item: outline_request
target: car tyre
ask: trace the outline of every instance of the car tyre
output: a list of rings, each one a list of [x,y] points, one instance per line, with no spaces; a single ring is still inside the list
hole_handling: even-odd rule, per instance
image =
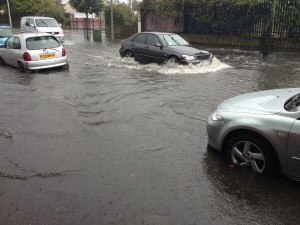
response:
[[[18,63],[18,67],[20,72],[25,73],[27,71],[23,63],[19,61]]]
[[[268,143],[262,138],[256,135],[250,134],[241,134],[231,138],[227,144],[226,153],[231,162],[235,165],[245,167],[249,167],[256,172],[268,175],[276,173],[279,167],[278,164],[277,159],[272,150],[272,148],[269,143]]]
[[[133,52],[129,50],[126,50],[124,54],[124,57],[129,58],[130,58],[134,57]]]
[[[164,64],[168,64],[166,65],[171,64],[178,64],[179,62],[178,58],[176,56],[172,56],[168,58],[164,61],[163,65]]]
[[[0,66],[5,66],[6,64],[1,56],[0,57]]]

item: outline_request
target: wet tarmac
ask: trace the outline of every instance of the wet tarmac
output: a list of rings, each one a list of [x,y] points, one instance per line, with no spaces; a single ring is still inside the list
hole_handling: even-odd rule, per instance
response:
[[[118,54],[120,41],[96,43],[84,40],[83,33],[67,32],[65,45],[70,63],[70,71],[57,69],[21,74],[17,69],[6,66],[0,69],[0,224],[15,225],[99,225],[145,225],[250,224],[297,224],[300,218],[299,210],[300,184],[282,177],[265,177],[257,175],[250,170],[231,167],[223,157],[207,147],[206,119],[221,101],[238,94],[268,89],[300,86],[300,67],[299,54],[276,53],[265,59],[257,52],[210,48],[205,48],[213,53],[216,57],[211,65],[185,66],[174,66],[142,65],[133,61],[120,58]]]

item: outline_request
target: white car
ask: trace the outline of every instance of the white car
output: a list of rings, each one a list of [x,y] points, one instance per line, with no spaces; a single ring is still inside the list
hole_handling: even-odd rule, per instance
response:
[[[55,67],[61,67],[68,68],[68,63],[66,50],[58,40],[52,35],[45,33],[26,33],[15,35],[8,38],[4,46],[1,46],[0,51],[0,64],[3,65],[7,64],[20,69],[21,72],[25,72],[27,70],[37,70]]]

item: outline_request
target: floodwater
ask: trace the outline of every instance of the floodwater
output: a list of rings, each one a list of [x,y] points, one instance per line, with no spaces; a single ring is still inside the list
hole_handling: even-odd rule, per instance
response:
[[[231,167],[223,157],[207,147],[206,119],[221,101],[238,94],[268,89],[300,86],[300,55],[293,53],[277,53],[265,58],[257,52],[210,48],[205,48],[216,56],[211,65],[185,66],[174,66],[142,65],[133,61],[120,58],[118,54],[120,41],[96,43],[84,40],[82,33],[68,32],[65,44],[70,62],[70,71],[56,69],[23,74],[8,66],[0,68],[0,224],[18,225],[23,224],[46,225],[90,225],[94,224],[109,225],[143,225],[252,224],[297,224],[300,219],[300,187],[298,183],[282,177],[265,177],[257,175],[250,170]]]

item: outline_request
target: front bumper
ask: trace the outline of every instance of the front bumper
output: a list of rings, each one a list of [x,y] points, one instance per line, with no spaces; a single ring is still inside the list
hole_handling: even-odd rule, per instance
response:
[[[222,133],[224,129],[225,126],[223,121],[213,121],[211,117],[212,113],[207,120],[206,129],[207,129],[208,139],[208,145],[221,152],[222,150],[222,137],[223,137]]]

